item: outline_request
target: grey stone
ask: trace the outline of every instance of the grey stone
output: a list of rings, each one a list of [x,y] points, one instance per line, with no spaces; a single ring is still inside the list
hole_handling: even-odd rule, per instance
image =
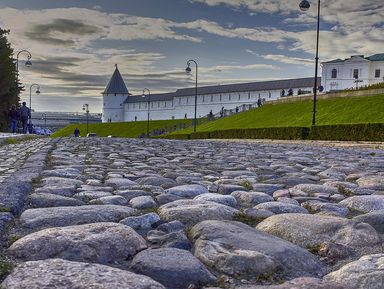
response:
[[[303,203],[301,205],[311,213],[321,214],[326,215],[341,217],[346,217],[349,213],[349,211],[347,207],[341,204],[327,203],[322,202],[318,201],[311,200]]]
[[[182,200],[183,198],[179,196],[174,195],[165,193],[161,193],[163,194],[158,195],[155,197],[159,205],[163,205],[169,203],[179,200]]]
[[[275,201],[283,203],[288,204],[299,206],[300,206],[300,204],[297,200],[287,197],[280,197]]]
[[[235,191],[248,191],[246,188],[240,185],[232,184],[219,184],[218,186],[217,193],[225,195],[228,195]]]
[[[71,288],[76,289],[97,289],[101,288],[116,289],[166,289],[161,284],[146,276],[135,274],[128,271],[114,268],[109,266],[68,261],[60,259],[49,259],[41,261],[29,261],[17,266],[1,285],[5,289],[18,289],[22,288],[35,289],[51,288],[58,289],[67,289]]]
[[[7,212],[0,212],[0,236],[1,236],[5,236],[5,232],[9,223],[13,221],[13,215],[11,213]],[[1,237],[0,237],[0,241],[1,241]],[[1,205],[0,207],[1,209]]]
[[[310,196],[313,196],[318,193],[324,194],[329,196],[334,194],[338,194],[339,192],[339,190],[337,188],[329,186],[312,184],[299,184],[292,188],[295,190],[299,190],[305,192]]]
[[[254,208],[257,209],[268,210],[274,213],[275,214],[297,213],[302,213],[304,214],[309,212],[304,208],[299,206],[286,203],[274,202],[266,202],[255,206]]]
[[[114,205],[119,205],[123,206],[128,204],[128,202],[124,197],[120,196],[112,195],[114,196],[107,196],[99,198],[89,201],[89,204],[93,204],[98,205],[96,204],[109,205],[107,204]]]
[[[357,221],[358,222],[362,222],[370,224],[373,228],[375,228],[378,233],[380,234],[384,234],[384,210],[378,210],[372,212],[354,217],[353,220]]]
[[[268,233],[291,242],[304,248],[319,250],[324,243],[328,242],[342,245],[346,248],[345,252],[348,256],[339,256],[340,259],[351,257],[350,251],[361,256],[368,252],[376,252],[382,250],[380,242],[380,238],[377,233],[370,225],[342,218],[328,216],[304,214],[282,214],[273,216],[263,221],[257,225],[257,229]],[[330,262],[335,262],[340,261],[331,259]]]
[[[72,197],[87,203],[91,201],[91,200],[98,199],[104,197],[112,196],[113,195],[109,192],[99,191],[84,191],[77,193]]]
[[[155,208],[158,206],[154,199],[150,196],[139,196],[141,197],[136,197],[132,199],[129,201],[129,205],[136,209],[142,210],[147,209]]]
[[[106,264],[124,261],[132,257],[138,252],[146,248],[146,241],[141,237],[131,228],[121,224],[105,222],[58,228],[51,228],[39,231],[28,235],[14,242],[8,251],[13,256],[18,259],[25,261],[33,261],[52,258],[58,258],[73,261],[88,262]]]
[[[307,277],[298,278],[288,281],[283,284],[279,285],[267,285],[241,286],[237,286],[236,289],[310,289],[357,289],[354,287],[349,287],[343,284],[329,281],[325,281],[320,279]]]
[[[289,276],[293,277],[298,276],[314,276],[321,273],[323,269],[317,258],[305,250],[288,242],[263,232],[254,229],[242,223],[226,221],[204,221],[194,226],[191,231],[190,235],[194,243],[194,255],[211,268],[221,273],[234,276],[240,276],[246,279],[262,276],[280,277]]]
[[[178,196],[182,198],[193,198],[199,195],[205,194],[208,193],[208,189],[201,185],[194,184],[190,185],[185,185],[173,187],[167,190],[166,189],[166,193]]]
[[[61,186],[63,185],[58,185],[50,184],[52,185],[47,185],[43,187],[36,188],[34,191],[36,192],[34,193],[45,193],[59,195],[59,196],[72,197],[76,192],[76,186],[74,185],[67,185]]]
[[[140,185],[144,185],[159,186],[165,189],[172,187],[176,185],[177,185],[176,181],[172,179],[159,176],[148,176],[150,177],[146,177],[138,179],[137,181]]]
[[[110,178],[105,181],[105,183],[106,185],[111,186],[117,188],[125,186],[130,186],[137,185],[137,183],[128,179],[124,178]]]
[[[252,207],[254,206],[262,203],[274,201],[273,197],[265,193],[259,192],[254,192],[236,191],[231,193],[231,196],[233,196],[241,206],[248,207]]]
[[[28,200],[31,207],[36,208],[55,207],[62,206],[60,207],[67,206],[78,206],[85,205],[85,203],[79,200],[69,197],[62,196],[53,194],[43,193],[34,193],[29,196]]]
[[[157,214],[153,213],[143,215],[130,217],[124,219],[119,222],[136,230],[144,230],[151,229],[153,225],[159,222],[160,218]]]
[[[43,186],[81,186],[83,183],[83,181],[76,179],[60,177],[44,177],[41,182]]]
[[[159,249],[150,249],[141,252],[135,256],[130,267],[134,272],[148,276],[161,283],[169,289],[180,289],[187,288],[191,285],[198,286],[198,287],[215,283],[216,279],[205,267],[201,262],[188,251],[174,248],[163,248]]]
[[[101,206],[95,205],[87,205],[89,206],[67,207],[41,208],[35,209],[29,209],[23,212],[20,218],[20,224],[23,230],[29,231],[35,231],[51,227],[60,227],[77,225],[89,223],[104,222],[118,222],[125,218],[133,215],[137,212],[135,209],[127,207],[111,205],[105,205]]]
[[[75,178],[75,179],[80,177],[81,175],[81,171],[75,168],[68,167],[68,168],[59,169],[47,170],[46,170],[42,172],[42,176],[50,177],[51,176],[56,177]]]
[[[192,247],[191,243],[185,234],[183,230],[177,230],[166,232],[164,230],[160,230],[156,229],[158,230],[153,230],[148,232],[147,236],[147,240],[151,243],[151,248],[157,248],[161,247],[164,248],[176,248],[190,251]]]
[[[212,202],[207,201],[187,200],[179,200],[164,205],[159,208],[159,214],[161,218],[167,221],[173,221],[178,220],[185,224],[189,225],[193,225],[201,221],[206,220],[229,220],[241,212],[233,208],[220,204]]]
[[[270,195],[271,197],[276,191],[281,190],[285,187],[285,186],[281,184],[263,184],[259,183],[257,184],[253,184],[252,187],[253,187],[252,190],[255,191],[259,192],[263,192]]]
[[[157,229],[158,230],[162,231],[166,233],[178,231],[182,230],[182,232],[185,228],[185,225],[179,221],[172,221],[170,222],[164,223],[158,226]]]
[[[369,196],[356,196],[350,197],[340,202],[340,204],[344,205],[350,210],[356,213],[362,214],[377,210],[383,210],[384,208],[384,195],[371,195]]]
[[[136,197],[145,196],[150,196],[152,195],[151,192],[146,191],[142,190],[132,190],[128,189],[130,190],[117,190],[115,193],[116,195],[124,197],[128,202],[132,199]]]
[[[217,203],[232,207],[236,207],[237,203],[236,199],[233,196],[229,195],[224,195],[213,193],[204,193],[206,194],[202,194],[195,197],[194,200],[199,200],[216,202]]]
[[[364,176],[356,180],[357,184],[361,187],[368,188],[368,189],[384,191],[384,175],[366,175],[368,176]]]
[[[0,184],[0,204],[2,204],[2,208],[9,210],[12,214],[16,215],[20,214],[25,203],[27,196],[31,191],[32,187],[31,183],[27,182],[17,182],[13,183],[4,183]]]
[[[382,289],[384,282],[384,273],[383,269],[384,265],[384,254],[377,254],[373,255],[367,255],[362,257],[358,260],[354,262],[347,264],[338,270],[331,273],[325,276],[324,279],[326,280],[343,283],[349,288],[364,289]]]

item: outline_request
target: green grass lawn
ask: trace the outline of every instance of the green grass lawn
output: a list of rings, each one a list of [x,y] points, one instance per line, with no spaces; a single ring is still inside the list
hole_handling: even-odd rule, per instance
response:
[[[298,101],[286,103],[270,104],[266,104],[262,107],[221,119],[203,124],[197,127],[197,131],[210,131],[232,129],[282,127],[310,127],[312,122],[313,101]],[[317,110],[316,125],[345,124],[370,123],[384,123],[384,94],[380,95],[365,97],[354,97],[342,98],[322,99],[317,101]],[[176,134],[192,133],[192,127],[172,133]]]
[[[108,123],[89,124],[89,133],[95,133],[99,136],[104,137],[111,135],[117,137],[127,137],[134,138],[138,137],[142,134],[146,134],[147,130],[147,121],[139,121],[135,122]],[[162,129],[168,127],[183,125],[191,125],[191,120],[186,120],[158,120],[150,121],[150,131],[157,129]],[[73,135],[74,131],[77,126],[80,131],[80,134],[83,138],[86,134],[86,123],[76,124],[70,125],[56,132],[51,136],[56,137],[64,137]]]
[[[210,131],[231,129],[285,127],[310,127],[312,120],[313,101],[308,100],[306,101],[297,101],[285,103],[271,104],[266,104],[262,107],[221,119],[215,121],[207,122],[198,126],[196,131]],[[323,99],[317,101],[317,125],[348,124],[371,123],[384,123],[384,94],[366,97],[354,97]],[[146,133],[147,129],[147,121],[139,121],[137,122],[109,123],[89,124],[89,132],[93,132],[102,137],[112,135],[118,137],[130,137],[134,138]],[[150,122],[150,131],[167,127],[178,126],[183,124],[190,125],[192,120],[159,120]],[[86,136],[86,124],[73,124],[53,134],[53,137],[68,136],[73,135],[75,127],[78,127],[82,136]],[[193,128],[191,125],[188,129],[175,131],[173,134],[184,134],[193,132]]]

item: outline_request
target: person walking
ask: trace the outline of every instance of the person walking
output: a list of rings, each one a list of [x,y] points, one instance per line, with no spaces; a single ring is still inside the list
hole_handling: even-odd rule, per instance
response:
[[[27,132],[27,128],[28,120],[31,116],[31,114],[30,109],[26,106],[26,102],[23,102],[22,105],[19,110],[19,113],[22,124],[23,132],[23,134],[26,134]]]
[[[74,135],[75,137],[79,137],[80,133],[79,129],[76,127],[74,131]]]
[[[11,125],[11,130],[13,134],[15,134],[17,129],[17,125],[19,117],[19,113],[16,108],[16,105],[14,104],[13,103],[9,112],[9,114]]]

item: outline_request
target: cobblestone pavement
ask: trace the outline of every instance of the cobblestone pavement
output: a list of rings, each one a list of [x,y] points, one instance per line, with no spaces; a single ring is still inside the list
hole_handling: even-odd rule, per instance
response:
[[[2,288],[203,288],[258,288],[369,289],[384,288],[384,253],[383,249],[384,219],[384,152],[380,145],[358,147],[340,144],[256,142],[236,141],[181,141],[105,138],[39,139],[0,147],[0,231],[2,235],[3,252],[0,257],[0,278],[5,279],[1,284]]]

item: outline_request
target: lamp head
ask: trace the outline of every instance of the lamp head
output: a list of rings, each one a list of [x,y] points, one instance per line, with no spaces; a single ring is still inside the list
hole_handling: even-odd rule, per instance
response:
[[[36,94],[40,94],[41,93],[39,89],[37,89],[36,92]]]
[[[306,0],[302,0],[299,5],[299,8],[303,11],[307,11],[310,7],[310,3]]]
[[[191,73],[191,69],[189,65],[187,65],[189,66],[185,69],[186,73]]]
[[[31,67],[32,66],[32,62],[30,61],[31,57],[32,56],[28,55],[28,58],[26,62],[25,63],[26,68],[27,67]]]

